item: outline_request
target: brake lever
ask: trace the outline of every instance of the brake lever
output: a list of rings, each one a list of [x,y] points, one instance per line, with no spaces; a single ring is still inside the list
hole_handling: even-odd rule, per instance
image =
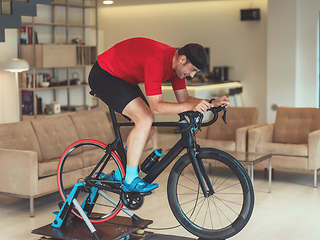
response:
[[[226,109],[227,108],[223,107],[223,111],[224,111],[222,118],[225,124],[227,124],[226,117]]]
[[[200,131],[201,127],[201,125],[203,117],[203,114],[199,113],[201,112],[193,111],[185,111],[187,112],[180,113],[178,114],[180,118],[180,121],[189,121],[190,126],[187,128],[183,130],[175,130],[174,133],[180,133],[185,132],[196,129],[197,127]],[[188,120],[185,118],[188,117]],[[198,117],[198,121],[197,119]]]
[[[215,107],[211,109],[210,109],[213,113],[214,115],[218,115],[219,112],[223,110],[224,112],[222,118],[225,124],[227,124],[226,117],[226,108],[223,106],[218,106],[220,107]]]

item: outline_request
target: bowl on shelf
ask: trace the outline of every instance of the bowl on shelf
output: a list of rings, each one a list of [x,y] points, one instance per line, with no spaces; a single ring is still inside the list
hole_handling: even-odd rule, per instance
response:
[[[48,82],[40,82],[40,87],[49,87],[50,83]]]

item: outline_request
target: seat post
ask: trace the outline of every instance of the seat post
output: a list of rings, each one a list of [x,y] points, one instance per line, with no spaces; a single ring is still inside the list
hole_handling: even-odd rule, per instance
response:
[[[126,167],[127,160],[126,157],[126,153],[123,146],[123,142],[121,137],[120,128],[118,125],[118,124],[114,109],[110,108],[110,106],[108,106],[111,117],[112,122],[115,135],[116,139],[117,140],[119,144],[117,144],[116,150],[119,155],[121,160],[124,167]]]

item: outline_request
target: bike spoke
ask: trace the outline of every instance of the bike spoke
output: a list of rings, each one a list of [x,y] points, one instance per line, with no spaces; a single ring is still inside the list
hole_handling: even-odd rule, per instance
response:
[[[191,182],[195,184],[198,184],[198,182],[196,182],[192,179],[184,175],[182,175],[183,177],[187,179]]]
[[[238,183],[236,183],[232,185],[230,185],[221,189],[217,188],[219,189],[216,189],[216,192],[220,192],[230,188],[237,185],[241,185],[240,182]]]
[[[223,211],[219,208],[217,208],[222,214],[230,223],[231,225],[232,221],[224,214],[224,211]],[[215,199],[212,200],[215,201]]]
[[[177,195],[195,195],[195,193],[177,193]]]
[[[205,198],[202,202],[202,203],[194,219],[195,222],[196,220],[196,219],[204,203],[206,199]]]
[[[234,202],[235,201],[227,200],[223,199],[215,195],[214,197],[222,201],[224,201],[232,203],[236,205],[242,206],[242,204]]]
[[[218,201],[222,202],[222,204],[223,204],[228,208],[236,215],[238,216],[239,214],[235,212],[233,208],[232,208],[223,201],[221,199],[217,198],[215,199],[220,200]]]
[[[226,195],[243,195],[243,193],[223,193],[220,192],[216,194],[223,195],[221,194]]]
[[[204,198],[204,196],[200,197],[198,197],[194,199],[190,200],[186,202],[181,203],[180,205],[182,205],[195,201],[195,200]]]
[[[205,215],[203,221],[203,226],[205,226],[204,223],[205,222],[208,211],[208,208],[205,213]],[[208,202],[209,201],[206,197],[206,201]]]
[[[219,212],[216,204],[214,200],[215,199],[212,199],[215,206],[216,211],[218,214],[220,224],[223,225],[221,221],[220,213]]]
[[[229,175],[230,176],[234,173],[230,171],[230,173],[226,176],[224,176],[224,178],[222,182],[218,184],[217,182],[217,185],[221,186],[226,182],[229,180],[230,180],[231,176],[229,179]],[[217,190],[218,192],[218,189]]]
[[[190,213],[190,218],[191,218],[195,210],[196,206],[192,208],[186,212],[184,213],[187,215],[192,211],[191,215]]]
[[[178,184],[178,185],[190,190],[194,192],[197,192],[197,190],[190,188],[182,184]]]
[[[210,216],[211,226],[213,230],[213,224],[211,211],[209,202],[211,201],[208,201],[208,205]]]

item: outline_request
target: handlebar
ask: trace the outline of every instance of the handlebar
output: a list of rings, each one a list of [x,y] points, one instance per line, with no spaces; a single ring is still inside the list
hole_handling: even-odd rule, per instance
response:
[[[203,114],[197,111],[189,111],[183,112],[178,114],[180,118],[180,123],[188,123],[188,127],[186,128],[180,129],[175,131],[175,133],[179,133],[186,132],[192,130],[199,129],[200,131],[202,126],[206,127],[210,125],[217,121],[219,114],[220,111],[224,111],[222,118],[226,125],[226,108],[222,106],[218,106],[220,107],[214,107],[207,110],[213,112],[213,117],[210,121],[203,123],[202,122],[203,118]]]

